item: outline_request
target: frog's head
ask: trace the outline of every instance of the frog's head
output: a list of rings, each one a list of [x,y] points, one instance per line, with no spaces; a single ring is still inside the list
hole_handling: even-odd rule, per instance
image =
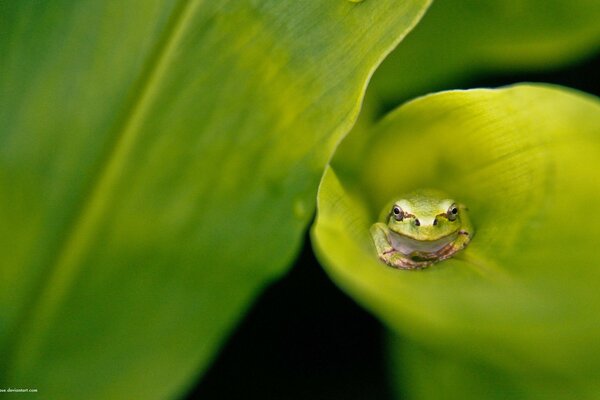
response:
[[[420,241],[431,241],[439,239],[458,232],[461,226],[461,208],[454,200],[447,198],[442,194],[438,192],[428,191],[421,191],[409,194],[394,202],[389,211],[387,223],[390,230],[398,234]]]

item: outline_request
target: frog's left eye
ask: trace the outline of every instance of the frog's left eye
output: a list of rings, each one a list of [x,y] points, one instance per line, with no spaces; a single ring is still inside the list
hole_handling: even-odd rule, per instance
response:
[[[446,213],[448,220],[452,221],[456,220],[456,219],[458,215],[458,208],[456,204],[452,204],[448,209]]]
[[[391,212],[392,216],[398,221],[402,221],[404,216],[404,212],[403,211],[399,206],[395,205],[394,205]]]

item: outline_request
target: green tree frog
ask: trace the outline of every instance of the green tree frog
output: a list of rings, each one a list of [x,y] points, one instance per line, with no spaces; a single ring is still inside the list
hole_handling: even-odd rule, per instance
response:
[[[386,222],[378,222],[372,225],[371,232],[378,256],[385,263],[390,266],[401,269],[421,269],[448,258],[466,247],[473,235],[473,229],[469,220],[466,207],[449,198],[441,192],[430,190],[420,190],[408,194],[398,199],[384,209],[382,213],[382,219]]]

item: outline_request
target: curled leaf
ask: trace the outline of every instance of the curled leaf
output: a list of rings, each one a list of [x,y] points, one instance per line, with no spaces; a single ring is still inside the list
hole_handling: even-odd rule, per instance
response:
[[[353,132],[342,143],[322,179],[318,197],[318,215],[311,234],[319,257],[330,276],[347,292],[397,332],[425,346],[452,354],[472,357],[498,367],[523,372],[531,369],[565,376],[596,377],[600,368],[600,315],[600,252],[596,251],[600,238],[600,178],[600,103],[596,98],[562,88],[539,85],[521,85],[495,90],[486,89],[444,92],[420,98],[397,109],[373,128]],[[400,271],[378,262],[369,231],[384,205],[398,195],[422,187],[442,190],[467,206],[476,234],[465,251],[422,271]]]

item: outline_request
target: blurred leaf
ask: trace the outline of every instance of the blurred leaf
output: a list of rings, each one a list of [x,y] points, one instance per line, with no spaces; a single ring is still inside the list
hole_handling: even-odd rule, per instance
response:
[[[600,290],[600,254],[595,249],[600,239],[600,179],[600,103],[597,99],[561,88],[538,85],[521,85],[500,90],[451,91],[424,97],[399,108],[371,130],[352,132],[341,144],[323,178],[318,195],[318,213],[312,234],[315,249],[329,274],[344,289],[396,331],[436,351],[467,357],[516,375],[534,371],[537,375],[558,376],[567,381],[599,382],[600,360]],[[475,237],[467,249],[454,258],[420,271],[403,271],[387,267],[378,261],[369,231],[384,206],[395,197],[418,188],[438,188],[468,206],[475,228]]]
[[[335,144],[354,122],[367,79],[379,62],[418,20],[429,1],[304,1],[62,1],[46,2],[6,2],[0,5],[0,92],[0,386],[36,388],[44,398],[151,399],[174,395],[207,365],[227,333],[265,283],[283,274],[301,242],[302,233],[312,215],[318,180]]]
[[[508,371],[478,361],[432,352],[422,347],[394,337],[391,341],[389,356],[391,377],[397,397],[404,400],[419,399],[441,399],[454,400],[473,399],[502,400],[551,399],[555,400],[588,399],[597,399],[600,387],[597,382],[578,382],[577,378],[567,379],[561,375],[547,376],[535,370],[530,370],[524,373],[512,374]]]
[[[374,75],[371,87],[384,101],[396,103],[400,100],[447,88],[456,88],[460,81],[477,73],[551,68],[575,61],[600,49],[600,2],[596,0],[510,0],[490,1],[468,0],[436,0],[417,28],[410,34],[405,42],[389,56]]]

